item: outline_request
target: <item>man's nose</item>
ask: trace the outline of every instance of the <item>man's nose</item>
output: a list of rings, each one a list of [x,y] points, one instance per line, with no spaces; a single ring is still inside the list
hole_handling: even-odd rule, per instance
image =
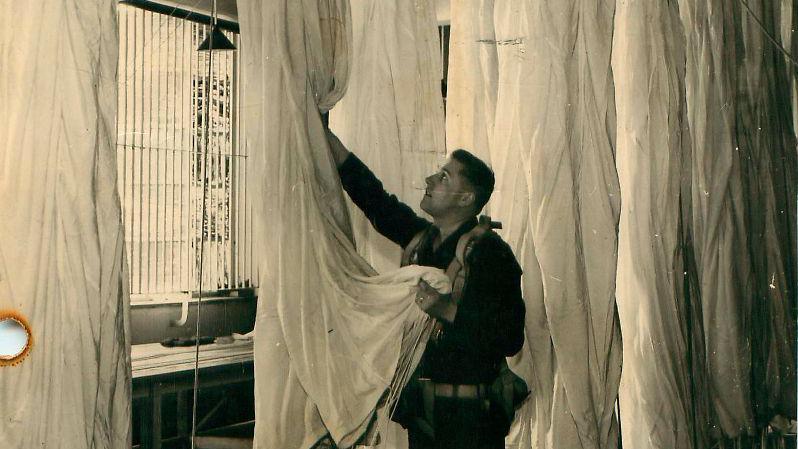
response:
[[[427,186],[431,186],[435,177],[435,175],[434,174],[425,178],[425,182]]]

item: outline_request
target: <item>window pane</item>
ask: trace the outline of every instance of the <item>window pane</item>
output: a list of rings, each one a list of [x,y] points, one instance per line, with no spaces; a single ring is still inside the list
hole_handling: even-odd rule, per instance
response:
[[[200,287],[198,275],[202,261],[202,290],[211,291],[254,286],[255,275],[251,261],[251,231],[248,200],[244,184],[246,177],[246,155],[238,145],[238,93],[237,52],[200,52],[196,50],[208,31],[206,26],[129,6],[119,5],[120,46],[119,51],[118,142],[119,192],[122,199],[131,293],[143,295],[197,291]],[[235,42],[238,37],[228,32],[228,37]],[[209,134],[205,135],[205,121],[209,123]]]

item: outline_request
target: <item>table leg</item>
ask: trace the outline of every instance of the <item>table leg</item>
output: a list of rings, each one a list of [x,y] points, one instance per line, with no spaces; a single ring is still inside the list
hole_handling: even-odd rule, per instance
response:
[[[152,442],[151,449],[161,449],[162,427],[162,406],[161,408],[162,398],[160,386],[160,382],[153,382],[152,395]]]
[[[147,382],[145,386],[147,393],[147,395],[141,399],[140,416],[140,447],[143,449],[151,449],[152,437],[153,432],[152,425],[152,416],[148,412],[152,407],[152,382]]]
[[[179,437],[190,443],[190,433],[191,417],[189,403],[189,393],[193,394],[193,390],[182,390],[177,393],[177,428]]]

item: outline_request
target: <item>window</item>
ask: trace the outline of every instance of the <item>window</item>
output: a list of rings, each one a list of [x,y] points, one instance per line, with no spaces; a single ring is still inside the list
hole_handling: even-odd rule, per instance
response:
[[[451,29],[451,25],[438,25],[439,37],[439,41],[442,66],[441,92],[444,104],[444,110],[445,110],[447,95],[448,74],[449,50]]]
[[[196,50],[209,30],[208,26],[129,6],[119,5],[119,57],[118,140],[119,192],[123,207],[127,261],[133,298],[153,298],[163,295],[187,294],[198,289],[201,258],[203,291],[220,291],[254,287],[257,276],[252,253],[252,214],[246,187],[246,149],[241,143],[238,119],[240,90],[237,52],[215,52],[210,77],[208,71],[208,54]],[[204,151],[204,125],[206,118],[209,122],[208,151]],[[225,32],[234,43],[238,35]],[[203,192],[205,196],[205,218],[202,213]],[[208,83],[211,92],[206,99]]]

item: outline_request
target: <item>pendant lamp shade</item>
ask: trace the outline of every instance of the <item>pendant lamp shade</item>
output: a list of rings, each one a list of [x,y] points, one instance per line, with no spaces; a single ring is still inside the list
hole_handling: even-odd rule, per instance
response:
[[[197,50],[199,51],[220,50],[235,50],[236,48],[234,44],[228,39],[218,26],[215,26],[212,31],[199,46]]]

